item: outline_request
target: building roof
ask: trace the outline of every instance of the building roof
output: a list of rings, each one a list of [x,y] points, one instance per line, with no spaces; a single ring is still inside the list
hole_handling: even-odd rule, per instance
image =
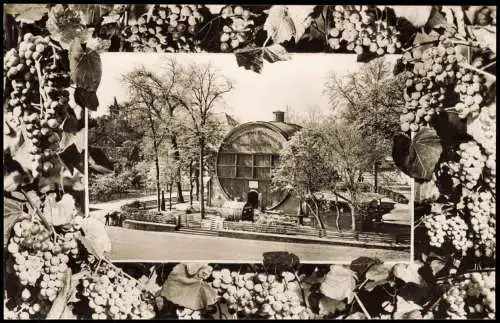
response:
[[[295,134],[295,132],[299,131],[302,127],[298,125],[290,123],[272,121],[267,123],[271,124],[275,127],[279,128],[282,133],[286,135],[284,136],[288,139]]]

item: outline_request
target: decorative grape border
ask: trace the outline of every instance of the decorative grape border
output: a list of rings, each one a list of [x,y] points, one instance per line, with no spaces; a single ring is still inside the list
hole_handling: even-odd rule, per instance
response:
[[[496,146],[496,7],[423,6],[418,8],[399,6],[231,6],[221,7],[193,5],[56,5],[6,4],[4,10],[4,238],[6,276],[4,318],[164,318],[239,317],[278,318],[495,318],[495,262]],[[356,53],[361,63],[390,52],[402,54],[394,72],[407,75],[405,96],[406,106],[401,113],[401,134],[394,138],[394,159],[398,166],[417,181],[415,212],[415,260],[414,264],[387,266],[376,259],[358,258],[348,266],[301,265],[296,256],[281,252],[264,254],[263,265],[180,264],[144,265],[129,276],[130,265],[114,265],[105,257],[111,246],[102,223],[83,216],[83,109],[96,110],[98,103],[95,93],[101,78],[100,51],[165,51],[166,52],[234,52],[238,65],[261,73],[265,60],[271,63],[289,59],[292,52],[329,52]]]

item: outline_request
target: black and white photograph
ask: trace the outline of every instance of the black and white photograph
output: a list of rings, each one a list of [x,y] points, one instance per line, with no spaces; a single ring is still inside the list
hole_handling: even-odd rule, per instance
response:
[[[85,319],[220,319],[496,319],[496,5],[372,5],[112,4],[3,3],[3,90],[4,320]]]
[[[100,87],[96,93],[101,105],[89,119],[89,156],[98,167],[90,165],[89,194],[91,201],[89,215],[106,222],[113,243],[112,258],[119,260],[181,260],[259,261],[263,252],[284,249],[297,255],[305,262],[346,262],[361,256],[375,256],[386,261],[408,262],[410,258],[411,227],[410,198],[411,179],[395,166],[391,158],[392,143],[390,139],[399,128],[399,115],[402,93],[401,83],[392,74],[396,57],[382,58],[360,65],[352,55],[296,54],[288,61],[265,65],[261,75],[238,67],[231,54],[123,54],[107,53],[101,55],[104,68]],[[362,93],[374,93],[367,99]]]

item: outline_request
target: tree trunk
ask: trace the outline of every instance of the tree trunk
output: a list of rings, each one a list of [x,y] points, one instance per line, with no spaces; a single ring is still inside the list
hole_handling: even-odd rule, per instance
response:
[[[195,169],[195,179],[196,177],[195,184],[195,190],[196,200],[199,201],[199,192],[200,190],[199,183],[200,185],[199,180],[200,177],[199,173],[199,169]]]
[[[356,221],[357,214],[356,213],[356,209],[353,204],[349,204],[349,206],[351,210],[351,227],[352,225],[351,231],[355,232],[357,228]]]
[[[170,184],[169,193],[169,209],[171,212],[172,208],[172,183]]]
[[[157,196],[158,211],[161,211],[161,207],[160,188],[160,176],[159,161],[157,147],[156,143],[153,145],[155,146],[154,151],[155,149],[155,158],[156,176]]]
[[[338,204],[339,202],[338,197],[335,193],[335,207],[337,212],[336,223],[336,227],[339,233],[340,231],[341,233],[340,224],[340,215],[341,217],[340,210]]]
[[[175,134],[171,136],[171,141],[172,147],[174,151],[173,155],[175,163],[176,163],[176,175],[177,199],[178,203],[184,203],[184,200],[182,192],[181,177],[180,152],[179,154],[179,152],[176,135]]]
[[[189,192],[190,202],[191,207],[193,203],[193,162],[194,161],[190,160],[189,167],[189,174],[190,190]]]
[[[200,206],[201,218],[203,219],[205,218],[204,197],[204,184],[203,179],[204,159],[204,138],[200,138],[200,145],[199,166],[199,175],[200,187],[199,191],[200,197]]]

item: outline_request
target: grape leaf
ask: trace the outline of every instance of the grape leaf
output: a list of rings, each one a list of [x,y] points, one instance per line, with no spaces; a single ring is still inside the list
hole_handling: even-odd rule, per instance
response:
[[[96,25],[100,23],[101,17],[107,15],[113,8],[114,4],[68,4],[69,8],[79,13],[81,20],[82,24],[87,25]]]
[[[85,142],[85,128],[81,129],[75,133],[65,132],[62,133],[61,140],[59,144],[59,150],[63,152],[67,149],[72,146],[75,146],[76,152],[80,153],[84,150]]]
[[[325,20],[325,17],[329,16],[329,5],[324,5],[322,6],[318,5],[314,7],[312,12],[309,17],[306,21],[307,22],[306,29],[304,33],[301,38],[301,40],[309,41],[317,39],[324,39],[323,31],[326,31],[330,26],[332,22],[330,20],[328,25]]]
[[[48,4],[14,4],[8,3],[3,5],[4,7],[4,14],[10,14],[18,21],[30,24],[40,20],[43,16],[49,12]]]
[[[16,131],[5,119],[5,114],[4,116],[4,127],[3,148],[4,152],[8,150],[13,155],[15,154],[17,149],[22,145],[24,141],[24,137],[22,135],[21,131]]]
[[[9,174],[4,173],[4,191],[9,192],[15,191],[21,184],[26,183],[26,178],[24,174],[19,171],[14,171],[7,173]]]
[[[262,54],[264,59],[269,62],[272,63],[279,61],[282,61],[289,60],[291,57],[287,51],[282,45],[277,44],[275,45],[268,46],[263,48],[263,52]]]
[[[237,61],[238,66],[243,66],[245,69],[255,71],[253,72],[259,73],[262,71],[263,63],[264,59],[271,63],[288,60],[291,58],[289,54],[285,48],[282,45],[276,44],[262,48],[247,47],[236,51],[235,50],[235,54]]]
[[[237,63],[239,67],[243,66],[247,70],[251,70],[257,73],[261,73],[263,65],[262,48],[247,47],[247,48],[240,49],[235,51],[235,55]]]
[[[374,53],[369,51],[365,51],[362,53],[357,55],[357,62],[360,63],[366,63],[371,61],[379,56],[377,53]]]
[[[77,104],[81,106],[89,109],[93,111],[96,111],[99,105],[99,102],[95,91],[88,91],[81,88],[76,88],[74,94],[74,99]]]
[[[385,264],[377,264],[372,266],[371,266],[366,273],[366,279],[371,281],[366,284],[365,285],[365,289],[369,291],[371,291],[376,287],[384,284],[387,282],[390,275],[391,267]]]
[[[330,299],[332,298],[326,297],[322,297],[319,301],[319,315],[327,315],[332,314],[338,311],[343,311],[346,307],[346,303],[342,300]]]
[[[104,257],[106,253],[110,253],[112,249],[111,242],[105,227],[104,223],[96,219],[88,217],[83,220],[82,225],[82,229],[84,234],[79,237],[80,240],[90,253],[100,258]]]
[[[70,223],[76,213],[75,201],[72,195],[66,193],[62,196],[61,200],[57,202],[55,193],[51,193],[46,196],[43,211],[43,215],[46,220],[50,224],[54,226],[62,226]]]
[[[83,109],[80,105],[76,103],[75,98],[75,89],[71,87],[67,89],[69,93],[69,100],[68,104],[69,106],[73,111],[73,113],[77,120],[82,120],[84,116]]]
[[[285,271],[290,271],[294,272],[300,263],[299,258],[295,254],[286,252],[264,252],[263,255],[263,264],[265,269],[268,273],[279,274]]]
[[[290,16],[288,16],[288,10],[287,6],[279,5],[273,5],[268,11],[268,16],[262,28],[267,32],[268,36],[273,40],[273,42],[278,44],[289,40],[296,35],[296,32],[294,23]]]
[[[467,129],[466,122],[460,118],[456,112],[449,111],[445,111],[434,117],[431,124],[436,131],[437,135],[441,138],[441,142],[445,145],[453,145],[457,142],[467,139]]]
[[[436,29],[441,28],[452,27],[453,23],[450,24],[449,20],[443,12],[436,7],[432,7],[432,11],[428,20],[427,25],[428,28]]]
[[[439,34],[434,32],[430,33],[426,33],[418,32],[415,36],[414,40],[413,41],[413,46],[412,51],[413,57],[421,57],[421,55],[425,50],[434,46],[433,42],[437,42],[439,39]]]
[[[429,263],[430,268],[431,268],[433,274],[435,275],[438,273],[446,266],[446,262],[441,259],[440,259],[434,258],[436,259],[432,259]]]
[[[33,146],[31,142],[22,140],[24,141],[17,146],[17,149],[11,154],[14,161],[18,162],[26,173],[31,174],[33,168],[33,163],[32,156],[30,152]]]
[[[338,265],[332,265],[329,272],[326,276],[320,287],[320,290],[322,294],[332,299],[338,300],[342,300],[346,298],[350,304],[354,297],[354,290],[356,286],[356,276],[355,272],[342,266]]]
[[[95,92],[100,84],[102,73],[102,65],[100,57],[98,53],[88,48],[83,48],[81,40],[77,38],[72,41],[69,51],[70,67],[70,75],[73,82],[75,83],[76,87],[91,92]]]
[[[175,266],[170,273],[161,290],[161,296],[175,304],[195,310],[200,310],[216,303],[217,301],[217,292],[207,283],[194,277],[188,276],[187,265],[182,263]]]
[[[394,319],[405,319],[418,318],[418,314],[414,311],[418,311],[419,313],[422,308],[420,305],[414,303],[414,302],[406,300],[402,297],[401,296],[397,296],[396,305],[396,311],[393,316]],[[422,318],[422,316],[420,313],[420,318]]]
[[[426,283],[420,274],[419,270],[422,266],[422,264],[418,262],[414,262],[409,264],[396,264],[392,269],[392,275],[397,278],[401,279],[404,283],[413,283],[417,285],[426,285]]]
[[[97,37],[93,37],[89,39],[88,39],[86,43],[87,48],[94,51],[98,53],[107,52],[108,52],[111,46],[111,39],[105,39]]]
[[[55,188],[61,184],[61,171],[64,166],[62,162],[58,156],[55,156],[49,160],[53,164],[53,168],[42,176],[39,177],[38,185],[40,192],[44,193],[48,191],[54,190]]]
[[[12,228],[22,214],[23,212],[22,207],[22,203],[16,201],[12,199],[4,197],[4,206],[3,210],[4,214],[3,225],[4,231],[4,249],[7,245],[10,237],[10,233]]]
[[[128,21],[129,25],[132,25],[137,23],[137,19],[149,11],[149,8],[155,5],[151,4],[131,4],[129,5],[128,6],[128,14],[129,12]]]
[[[141,285],[143,290],[149,292],[155,296],[157,292],[161,290],[161,286],[160,286],[156,283],[157,275],[156,271],[153,271],[152,277],[148,277],[144,275],[137,280],[141,283]]]
[[[497,37],[496,28],[488,26],[467,26],[469,34],[473,36],[482,46],[487,47],[494,53],[496,54],[496,43]]]
[[[208,4],[204,6],[207,7],[212,14],[216,15],[220,14],[222,10],[226,5],[220,5]]]
[[[74,39],[81,39],[84,43],[87,39],[91,38],[95,28],[88,28],[82,23],[78,12],[74,11],[70,8],[64,8],[60,3],[51,8],[48,15],[49,17],[46,23],[46,28],[50,33],[50,37],[55,40],[65,49],[69,49],[71,44]]]
[[[399,5],[395,6],[391,6],[395,13],[397,17],[402,17],[406,19],[416,27],[423,27],[428,21],[430,17],[432,9],[432,6],[419,6],[418,9],[414,6],[402,6]]]
[[[297,43],[305,31],[307,23],[310,18],[310,14],[313,12],[315,5],[292,5],[288,7],[288,15],[292,20],[295,27],[295,39]]]
[[[430,180],[434,170],[443,150],[440,138],[434,129],[428,128],[422,128],[415,136],[413,140],[412,140],[403,134],[396,135],[393,140],[393,145],[392,156],[395,163],[404,173],[414,178],[424,180]]]
[[[72,144],[63,151],[64,152],[59,153],[59,156],[66,169],[69,171],[69,175],[72,175],[75,169],[79,171],[80,173],[84,173],[84,156],[83,149],[78,151],[76,144]]]
[[[355,313],[350,314],[343,318],[343,319],[348,320],[363,320],[367,319],[366,315],[362,312],[353,312]]]
[[[187,263],[186,266],[186,270],[189,277],[194,277],[202,267],[206,265],[207,264],[201,263]]]
[[[378,265],[383,263],[380,259],[367,257],[362,256],[352,261],[350,265],[350,269],[356,273],[358,277],[362,277],[367,271],[370,268],[375,265]]]
[[[64,167],[61,173],[63,187],[67,190],[79,191],[84,192],[85,188],[85,184],[83,172],[76,168],[71,171],[68,168]]]

